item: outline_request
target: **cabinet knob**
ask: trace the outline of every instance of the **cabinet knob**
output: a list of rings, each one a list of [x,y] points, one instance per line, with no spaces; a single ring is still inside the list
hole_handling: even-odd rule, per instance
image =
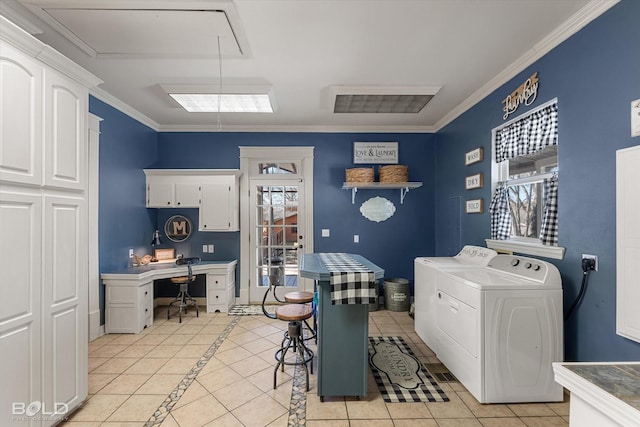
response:
[[[145,291],[145,295],[148,295],[148,291]]]
[[[170,205],[172,203],[169,201],[168,200],[167,205]]]
[[[442,297],[441,293],[438,293],[438,298],[441,299]]]
[[[216,299],[218,299],[220,297],[216,295]]]
[[[177,205],[181,205],[181,202],[177,202]]]
[[[145,312],[148,312],[150,310],[146,309],[145,308]]]

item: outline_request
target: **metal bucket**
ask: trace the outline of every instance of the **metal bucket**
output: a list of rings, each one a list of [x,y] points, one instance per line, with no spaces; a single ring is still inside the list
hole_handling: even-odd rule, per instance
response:
[[[409,311],[410,305],[409,280],[402,278],[391,278],[389,279],[385,279],[383,284],[384,290],[384,303],[385,309],[392,311]]]

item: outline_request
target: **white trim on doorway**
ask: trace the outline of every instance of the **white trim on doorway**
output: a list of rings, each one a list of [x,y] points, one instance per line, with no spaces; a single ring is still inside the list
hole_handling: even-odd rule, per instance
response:
[[[236,303],[243,304],[249,304],[249,282],[251,275],[249,263],[251,246],[250,237],[250,203],[249,194],[251,177],[258,177],[258,170],[252,171],[252,166],[259,162],[280,162],[297,160],[301,165],[304,189],[305,195],[304,222],[310,232],[305,234],[305,252],[313,252],[314,245],[313,238],[313,159],[314,147],[286,146],[240,146],[240,168],[243,173],[240,178],[240,257],[239,261],[240,283],[240,293]]]

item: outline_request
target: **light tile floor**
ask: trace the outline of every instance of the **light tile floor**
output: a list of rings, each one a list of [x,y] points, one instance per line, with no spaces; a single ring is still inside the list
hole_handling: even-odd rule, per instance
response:
[[[86,426],[122,427],[139,426],[183,427],[212,426],[284,426],[293,425],[350,427],[417,426],[486,426],[568,426],[569,408],[568,396],[562,403],[507,404],[482,405],[458,382],[440,384],[451,401],[435,403],[384,403],[370,374],[368,396],[364,399],[327,397],[321,403],[316,393],[316,374],[310,376],[310,392],[304,392],[304,376],[301,371],[289,366],[277,375],[278,388],[273,390],[274,353],[280,344],[286,323],[261,316],[234,316],[201,312],[198,319],[190,312],[180,325],[176,317],[166,321],[166,311],[161,306],[156,312],[153,325],[137,335],[113,334],[102,336],[89,344],[89,397],[85,404],[60,425],[67,427]],[[370,313],[369,332],[371,336],[402,336],[423,363],[439,363],[436,357],[414,332],[413,321],[406,312],[381,310]]]

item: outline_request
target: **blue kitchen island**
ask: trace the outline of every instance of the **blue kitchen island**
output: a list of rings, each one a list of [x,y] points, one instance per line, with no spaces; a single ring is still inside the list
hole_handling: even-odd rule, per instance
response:
[[[369,304],[348,304],[336,305],[332,304],[331,287],[331,276],[335,271],[335,267],[330,271],[321,258],[320,254],[303,254],[300,266],[300,276],[315,280],[318,299],[317,337],[318,341],[318,395],[323,402],[325,396],[367,396],[368,365],[368,324]],[[384,276],[384,270],[360,255],[344,254],[374,273],[376,282]]]

